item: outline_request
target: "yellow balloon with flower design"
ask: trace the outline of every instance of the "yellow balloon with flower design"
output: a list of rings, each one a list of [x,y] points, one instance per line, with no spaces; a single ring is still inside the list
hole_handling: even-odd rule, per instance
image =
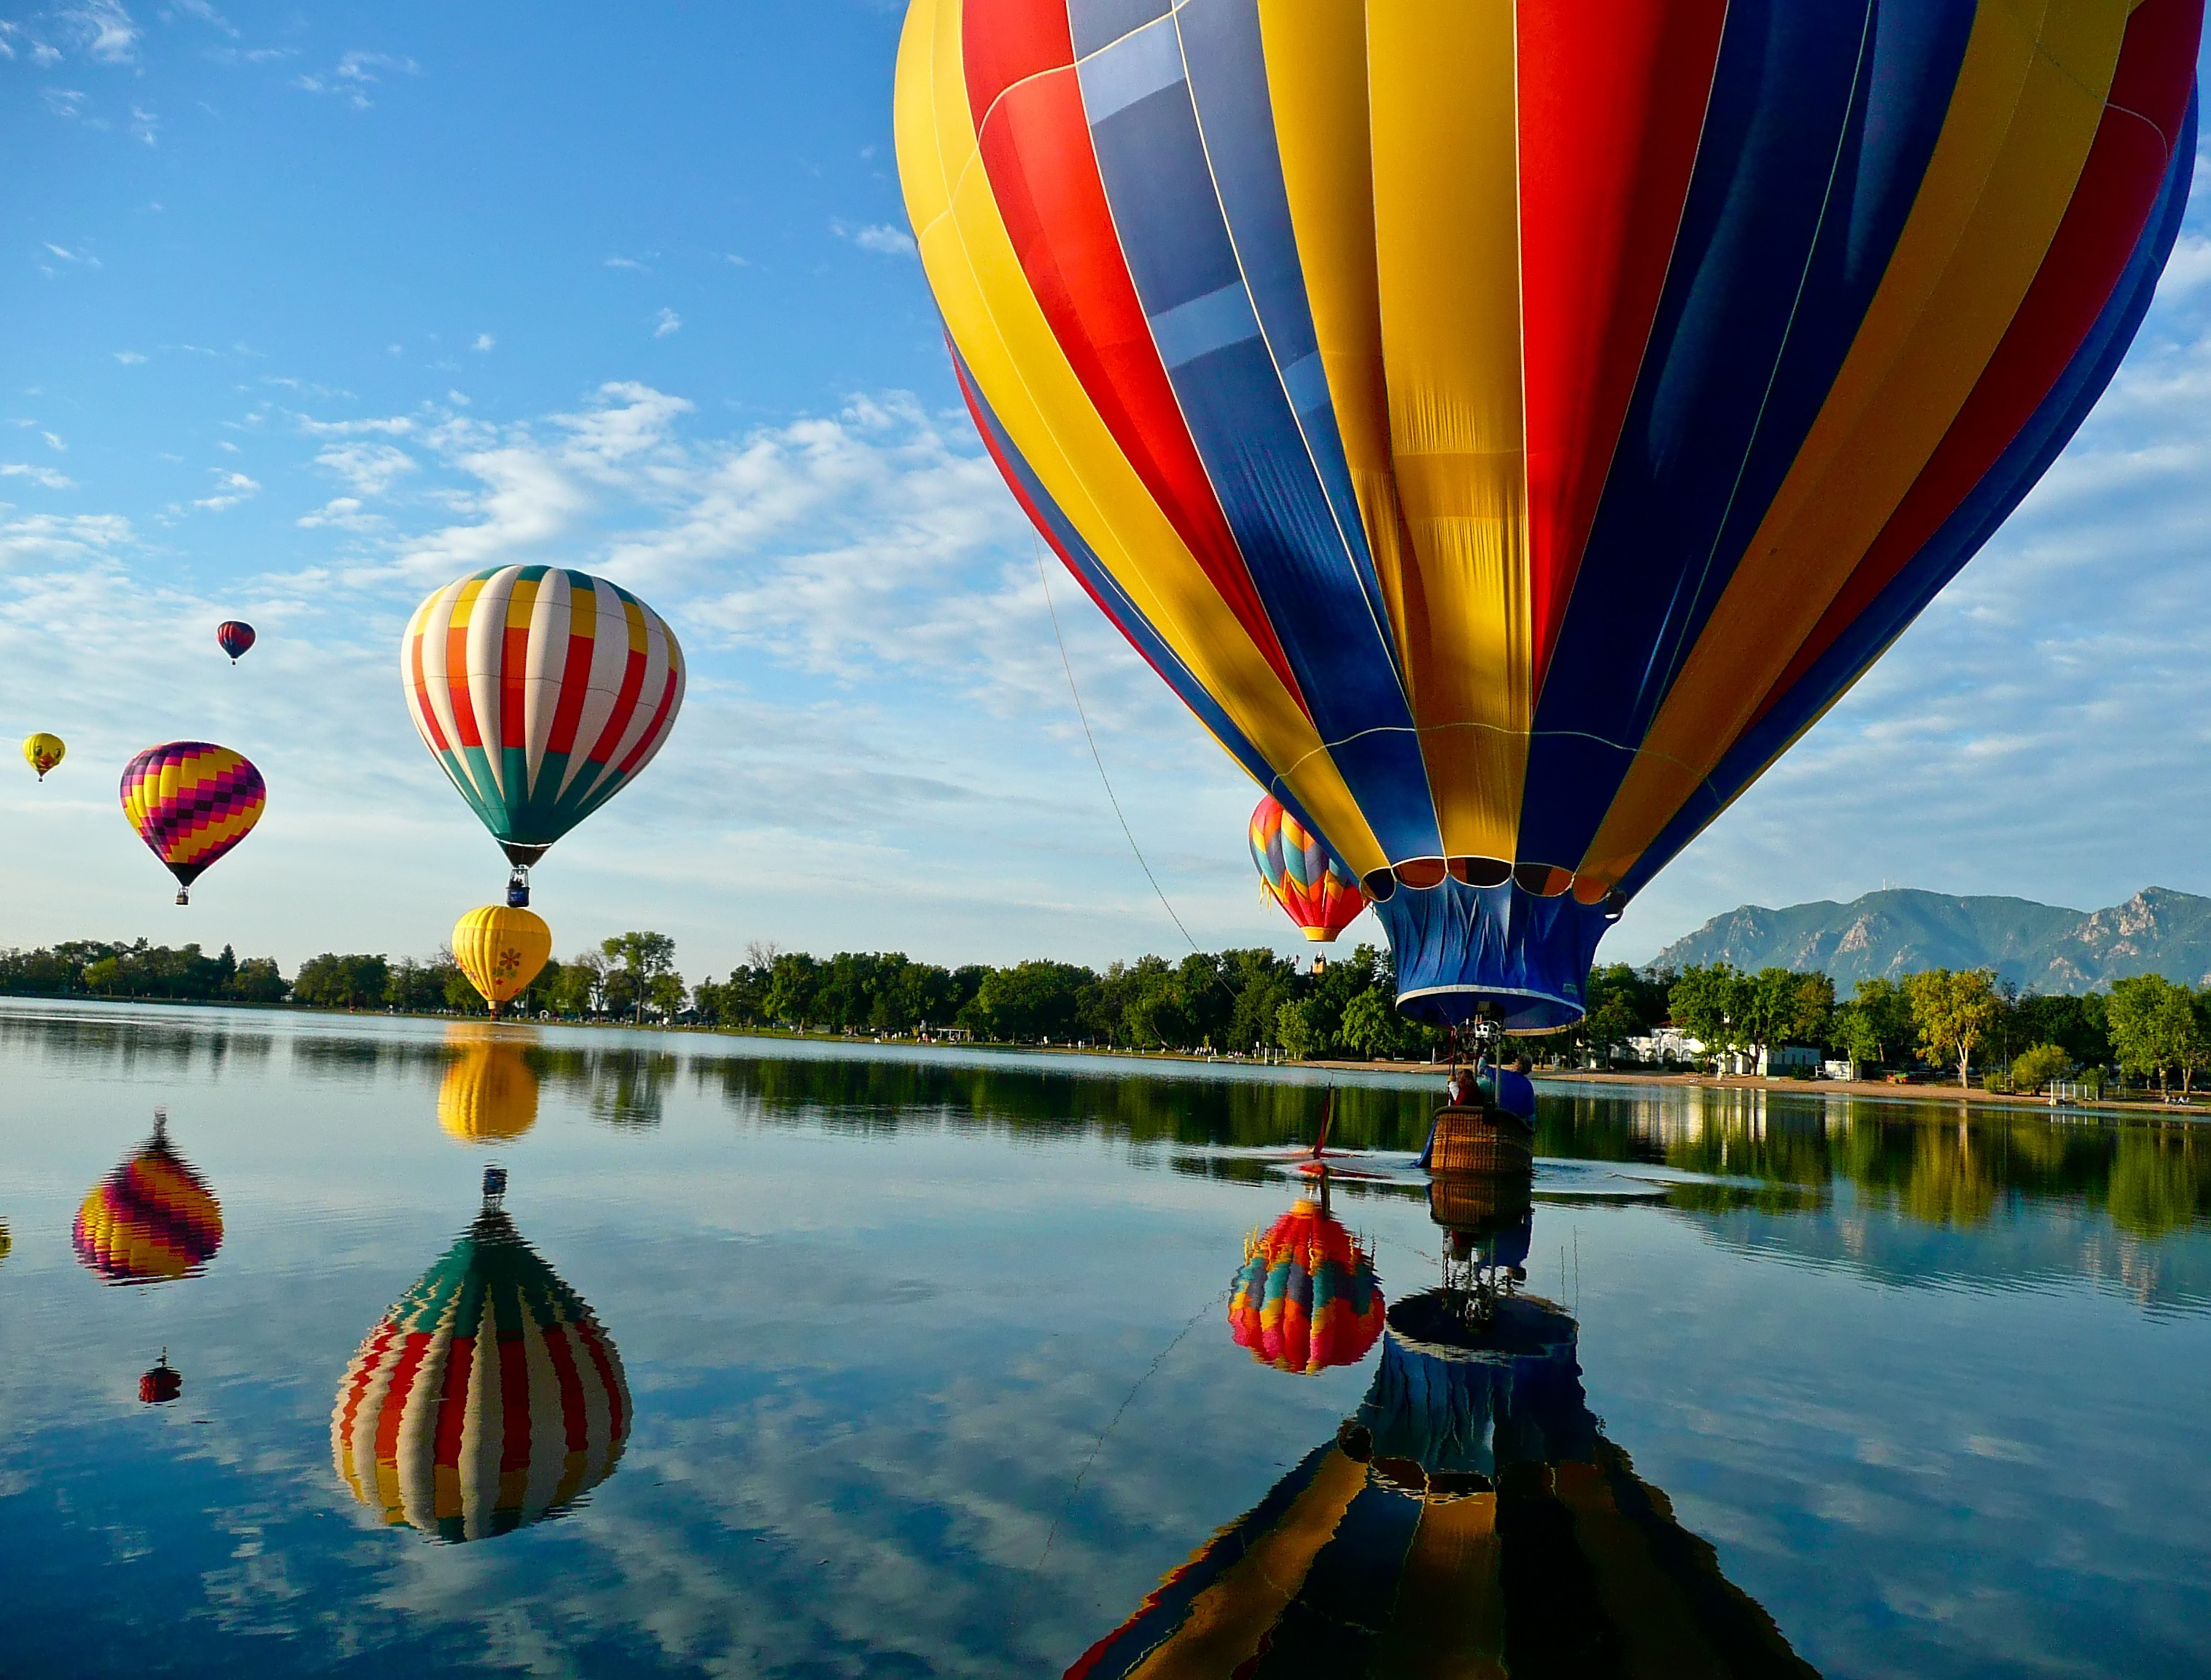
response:
[[[526,988],[543,967],[551,953],[552,937],[548,924],[528,909],[502,905],[481,907],[464,914],[455,925],[451,943],[456,961],[494,1014]]]

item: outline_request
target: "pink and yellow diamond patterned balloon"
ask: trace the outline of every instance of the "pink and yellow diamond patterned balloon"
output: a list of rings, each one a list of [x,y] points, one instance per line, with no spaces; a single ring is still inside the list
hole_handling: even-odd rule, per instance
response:
[[[178,904],[187,904],[189,884],[245,838],[259,820],[266,805],[266,786],[257,767],[235,750],[209,743],[179,741],[151,747],[136,755],[125,768],[119,790],[124,812],[141,838],[179,881]]]

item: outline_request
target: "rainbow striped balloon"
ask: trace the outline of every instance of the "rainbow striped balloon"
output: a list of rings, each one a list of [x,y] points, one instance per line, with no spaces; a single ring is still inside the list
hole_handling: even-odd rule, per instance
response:
[[[468,1233],[395,1304],[360,1347],[339,1387],[330,1427],[335,1467],[359,1501],[449,1543],[478,1539],[559,1515],[615,1470],[631,1424],[631,1400],[619,1355],[585,1302],[521,1238],[506,1213],[488,1203]]]
[[[403,680],[415,725],[452,782],[516,865],[533,864],[560,837],[614,796],[657,753],[671,731],[685,691],[685,667],[679,643],[662,617],[625,590],[582,572],[541,566],[512,566],[479,573],[437,591],[419,605],[404,634],[401,658]]]
[[[1749,6],[1721,0],[911,0],[896,71],[896,149],[910,222],[973,420],[1015,500],[1096,603],[1225,748],[1360,879],[1392,943],[1402,1005],[1440,1024],[1494,1010],[1514,1032],[1571,1027],[1597,941],[1631,898],[1837,701],[1995,531],[2064,447],[2117,371],[2179,233],[2197,151],[2194,79],[2203,0],[1835,0]]]
[[[1332,942],[1364,909],[1366,899],[1357,883],[1339,866],[1324,844],[1271,796],[1263,796],[1251,815],[1247,836],[1267,894],[1301,930],[1307,939],[1318,943]]]
[[[1233,1287],[1227,1314],[1234,1340],[1261,1362],[1301,1375],[1358,1362],[1371,1349],[1384,1326],[1384,1301],[1374,1274],[1372,1258],[1319,1203],[1302,1198],[1263,1233],[1255,1231],[1246,1240],[1244,1264]]]
[[[127,1285],[167,1281],[198,1273],[215,1257],[225,1231],[219,1203],[199,1174],[170,1148],[163,1119],[157,1117],[154,1135],[143,1147],[93,1189],[83,1200],[73,1225],[73,1245],[79,1261],[111,1284]]]
[[[119,791],[124,813],[141,838],[179,882],[179,903],[187,902],[187,889],[197,876],[239,843],[260,820],[266,805],[266,786],[258,770],[236,750],[209,743],[179,740],[148,748],[132,759],[124,772]]]

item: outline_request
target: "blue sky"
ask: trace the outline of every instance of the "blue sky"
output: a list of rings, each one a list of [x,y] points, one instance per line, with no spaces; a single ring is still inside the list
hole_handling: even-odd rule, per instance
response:
[[[1184,946],[1121,836],[1075,719],[1028,535],[960,411],[893,177],[888,107],[898,9],[865,3],[556,10],[500,6],[1,6],[0,733],[60,732],[71,756],[46,784],[0,773],[0,944],[146,934],[300,959],[324,949],[427,953],[502,880],[498,857],[413,736],[395,674],[397,635],[416,599],[457,573],[512,559],[578,564],[633,586],[674,622],[693,661],[691,694],[670,744],[638,784],[563,843],[540,873],[539,902],[564,952],[629,926],[674,932],[686,973],[722,972],[755,939],[814,949],[901,949],[946,962],[1050,954],[1092,961]],[[2150,883],[2211,894],[2211,211],[2197,209],[2119,382],[2044,486],[1867,681],[1635,903],[1604,952],[1638,961],[1717,911],[1907,884],[2099,907]],[[1057,573],[1052,597],[1106,765],[1136,836],[1189,931],[1204,945],[1299,942],[1258,902],[1242,837],[1251,786]],[[272,785],[268,818],[181,910],[117,810],[115,777],[140,746],[201,736],[245,750]],[[211,641],[225,616],[254,621],[264,641],[233,670]]]

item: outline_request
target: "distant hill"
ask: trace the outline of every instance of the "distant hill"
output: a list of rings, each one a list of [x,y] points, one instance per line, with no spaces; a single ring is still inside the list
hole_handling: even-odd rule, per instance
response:
[[[2087,913],[2008,897],[1957,897],[1907,889],[1869,893],[1848,904],[1820,901],[1775,909],[1748,905],[1717,917],[1659,953],[1657,965],[1675,967],[1724,961],[1746,970],[1776,966],[1831,973],[1845,995],[1868,976],[1891,978],[1929,967],[1990,967],[2026,989],[2049,993],[2077,993],[2105,987],[2116,979],[2152,972],[2194,986],[2211,982],[2211,899],[2153,887],[2115,907]]]

